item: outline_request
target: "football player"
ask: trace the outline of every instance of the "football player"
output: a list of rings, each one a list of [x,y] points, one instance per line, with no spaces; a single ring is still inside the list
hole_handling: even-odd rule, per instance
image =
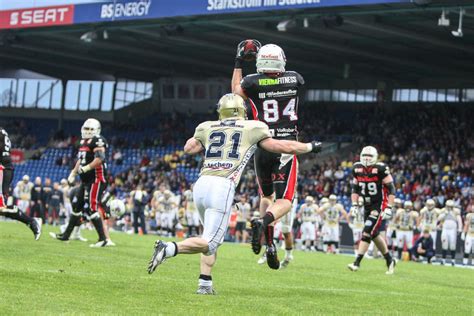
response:
[[[42,222],[35,218],[27,216],[24,212],[17,207],[13,205],[13,197],[9,196],[11,183],[13,179],[14,171],[13,165],[10,153],[11,143],[9,136],[5,129],[0,126],[0,183],[1,187],[0,194],[0,215],[11,219],[19,221],[27,225],[32,231],[36,240],[39,240],[41,233],[41,228]]]
[[[398,254],[398,258],[401,259],[402,257],[402,253],[405,243],[409,252],[413,246],[413,230],[415,229],[418,217],[418,213],[413,209],[413,203],[410,201],[405,201],[403,207],[398,209],[395,216],[394,222],[396,226],[397,230],[397,236]]]
[[[386,220],[387,224],[387,228],[386,235],[387,245],[390,252],[393,256],[394,251],[398,253],[396,229],[395,218],[391,218]],[[399,198],[395,198],[394,201],[394,207],[393,209],[396,215],[397,210],[403,207],[403,201]]]
[[[305,198],[305,202],[300,208],[302,222],[301,229],[302,235],[301,239],[303,244],[302,249],[305,250],[315,251],[316,229],[315,225],[316,219],[316,215],[318,211],[318,206],[314,203],[314,199],[312,196],[308,196]]]
[[[108,146],[105,138],[101,136],[101,125],[99,121],[90,117],[84,123],[81,129],[81,136],[80,147],[78,153],[78,159],[68,178],[68,183],[74,183],[77,175],[80,176],[81,182],[77,196],[77,209],[72,212],[68,225],[63,233],[60,234],[50,233],[51,237],[64,241],[68,240],[74,228],[80,223],[84,211],[90,214],[90,219],[96,229],[99,238],[97,243],[89,245],[92,247],[103,247],[107,246],[107,239],[104,230],[103,222],[99,211],[102,203],[102,197],[107,185],[106,179],[107,175],[106,150]]]
[[[323,238],[323,249],[327,254],[330,246],[333,254],[339,253],[339,240],[340,236],[339,231],[339,223],[342,218],[346,219],[347,222],[350,222],[349,217],[343,206],[339,203],[337,203],[337,199],[336,195],[332,194],[329,197],[329,202],[322,206],[319,212],[324,222],[322,230]]]
[[[17,200],[17,205],[20,210],[24,213],[26,214],[28,211],[30,206],[31,200],[31,192],[34,185],[33,184],[30,180],[30,177],[27,175],[22,176],[22,180],[18,182],[14,190],[14,194],[13,194]]]
[[[235,234],[236,242],[240,242],[245,243],[247,242],[248,234],[246,227],[248,218],[250,218],[251,208],[250,204],[247,201],[247,197],[243,193],[240,197],[240,202],[236,203],[237,215],[237,223],[235,229]]]
[[[236,59],[232,79],[232,92],[237,94],[248,100],[250,104],[254,120],[259,120],[269,125],[271,136],[277,139],[297,140],[298,132],[298,108],[300,100],[304,95],[304,79],[299,73],[292,71],[286,71],[286,57],[284,52],[278,45],[268,44],[260,48],[260,43],[255,40],[245,40],[238,45]],[[255,153],[255,166],[259,190],[261,195],[260,208],[261,219],[252,219],[252,248],[255,254],[259,254],[261,250],[261,236],[263,231],[267,247],[266,251],[267,263],[271,269],[278,269],[280,265],[277,254],[277,250],[273,242],[274,222],[290,212],[295,194],[298,171],[298,161],[296,155],[273,153],[258,148]],[[256,73],[243,77],[242,70],[243,62],[256,56]]]
[[[392,207],[395,197],[395,188],[391,174],[388,166],[381,162],[377,162],[378,156],[377,150],[371,146],[367,146],[362,149],[360,156],[360,161],[353,164],[353,176],[351,200],[352,200],[351,215],[356,217],[360,209],[358,205],[359,196],[362,196],[364,200],[364,217],[365,223],[358,249],[358,255],[354,263],[347,265],[351,271],[357,271],[360,267],[360,263],[368,249],[372,239],[381,252],[385,258],[388,269],[386,274],[393,274],[396,262],[392,257],[389,252],[384,238],[379,235],[379,229],[383,219],[390,219],[392,216]]]
[[[157,231],[159,235],[164,235],[164,228],[162,224],[161,219],[162,215],[161,208],[159,201],[163,195],[166,188],[164,184],[159,185],[159,189],[154,192],[153,195],[151,202],[152,209],[155,216],[156,225]]]
[[[246,110],[243,99],[237,94],[226,94],[219,101],[218,106],[219,120],[201,123],[196,129],[194,136],[187,141],[184,150],[187,154],[197,154],[205,150],[204,160],[199,179],[194,186],[194,200],[204,227],[202,237],[192,237],[180,242],[166,242],[159,240],[155,243],[153,255],[149,263],[148,272],[153,273],[157,267],[167,259],[180,254],[190,254],[201,253],[201,273],[199,280],[198,294],[215,294],[212,284],[211,270],[216,260],[216,250],[222,243],[228,228],[235,191],[246,165],[258,146],[270,152],[293,154],[302,154],[316,151],[318,146],[315,142],[306,144],[294,141],[272,139],[268,126],[262,122],[245,120],[246,116]]]
[[[433,240],[433,247],[435,251],[436,249],[437,227],[437,223],[440,210],[435,207],[435,203],[433,199],[427,199],[425,207],[421,208],[420,214],[417,225],[420,229],[420,231],[425,231],[425,230],[429,231],[431,236]]]
[[[469,212],[466,216],[465,218],[465,222],[463,232],[461,237],[464,241],[464,250],[463,265],[468,265],[470,253],[474,253],[474,214],[472,207]]]
[[[454,207],[454,203],[451,199],[446,201],[445,207],[441,211],[438,219],[440,224],[442,228],[441,236],[442,248],[442,264],[445,264],[448,250],[449,250],[452,258],[451,264],[454,266],[455,262],[456,247],[457,241],[457,234],[462,232],[462,225],[461,212],[459,209]]]
[[[177,197],[169,190],[165,190],[162,196],[159,198],[158,203],[160,208],[161,218],[161,226],[165,233],[165,236],[172,237],[175,233],[174,228],[177,218],[178,205],[177,201]]]
[[[188,237],[195,236],[200,236],[200,226],[199,215],[194,202],[193,198],[192,185],[191,188],[187,190],[183,193],[184,198],[185,208],[186,220],[188,228]]]
[[[363,198],[359,195],[358,204],[359,208],[359,212],[354,216],[351,216],[350,228],[352,229],[353,234],[354,248],[354,252],[357,257],[357,249],[362,237],[362,233],[364,226],[364,202]]]

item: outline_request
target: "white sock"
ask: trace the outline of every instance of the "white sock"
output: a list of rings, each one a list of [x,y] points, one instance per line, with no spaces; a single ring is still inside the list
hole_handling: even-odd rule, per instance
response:
[[[468,265],[468,258],[463,258],[463,263],[464,265]]]
[[[285,250],[285,255],[286,257],[290,257],[292,254],[293,249],[289,250]]]
[[[168,242],[165,244],[167,244],[165,256],[167,258],[175,256],[177,248],[176,243],[172,242]]]
[[[212,287],[212,280],[204,280],[200,278],[199,279],[199,286]]]

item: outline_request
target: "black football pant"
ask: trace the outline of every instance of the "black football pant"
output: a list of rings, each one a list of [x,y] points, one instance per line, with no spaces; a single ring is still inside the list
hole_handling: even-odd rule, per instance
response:
[[[4,216],[11,219],[19,221],[29,226],[33,220],[32,218],[27,216],[23,212],[16,208],[13,208],[13,205],[7,205],[8,198],[10,189],[10,185],[13,179],[14,170],[10,169],[6,169],[2,166],[0,166],[0,179],[2,190],[0,196],[0,208],[3,210],[0,210],[0,216]]]

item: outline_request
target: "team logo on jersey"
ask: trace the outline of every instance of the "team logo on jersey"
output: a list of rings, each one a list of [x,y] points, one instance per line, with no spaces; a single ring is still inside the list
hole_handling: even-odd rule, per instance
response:
[[[105,143],[104,142],[100,137],[96,143],[97,146],[100,147],[104,147]]]
[[[374,168],[374,170],[373,168],[371,172],[373,173],[371,174],[377,174],[378,172],[378,170]]]
[[[233,163],[225,162],[207,162],[209,163],[205,163],[204,166],[206,168],[217,170],[226,170],[230,169],[234,167],[234,165]]]
[[[266,93],[267,98],[268,97],[272,97],[272,98],[276,97],[280,97],[293,96],[297,95],[297,90],[293,89],[288,89],[290,90],[282,91],[273,91]]]

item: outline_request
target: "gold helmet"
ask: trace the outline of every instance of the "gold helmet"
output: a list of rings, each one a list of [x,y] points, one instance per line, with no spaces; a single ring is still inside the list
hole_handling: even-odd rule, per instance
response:
[[[230,93],[221,97],[218,103],[218,107],[217,111],[219,114],[219,119],[222,120],[230,118],[239,118],[246,119],[247,115],[246,111],[246,107],[244,103],[244,99],[240,96],[236,94]]]

